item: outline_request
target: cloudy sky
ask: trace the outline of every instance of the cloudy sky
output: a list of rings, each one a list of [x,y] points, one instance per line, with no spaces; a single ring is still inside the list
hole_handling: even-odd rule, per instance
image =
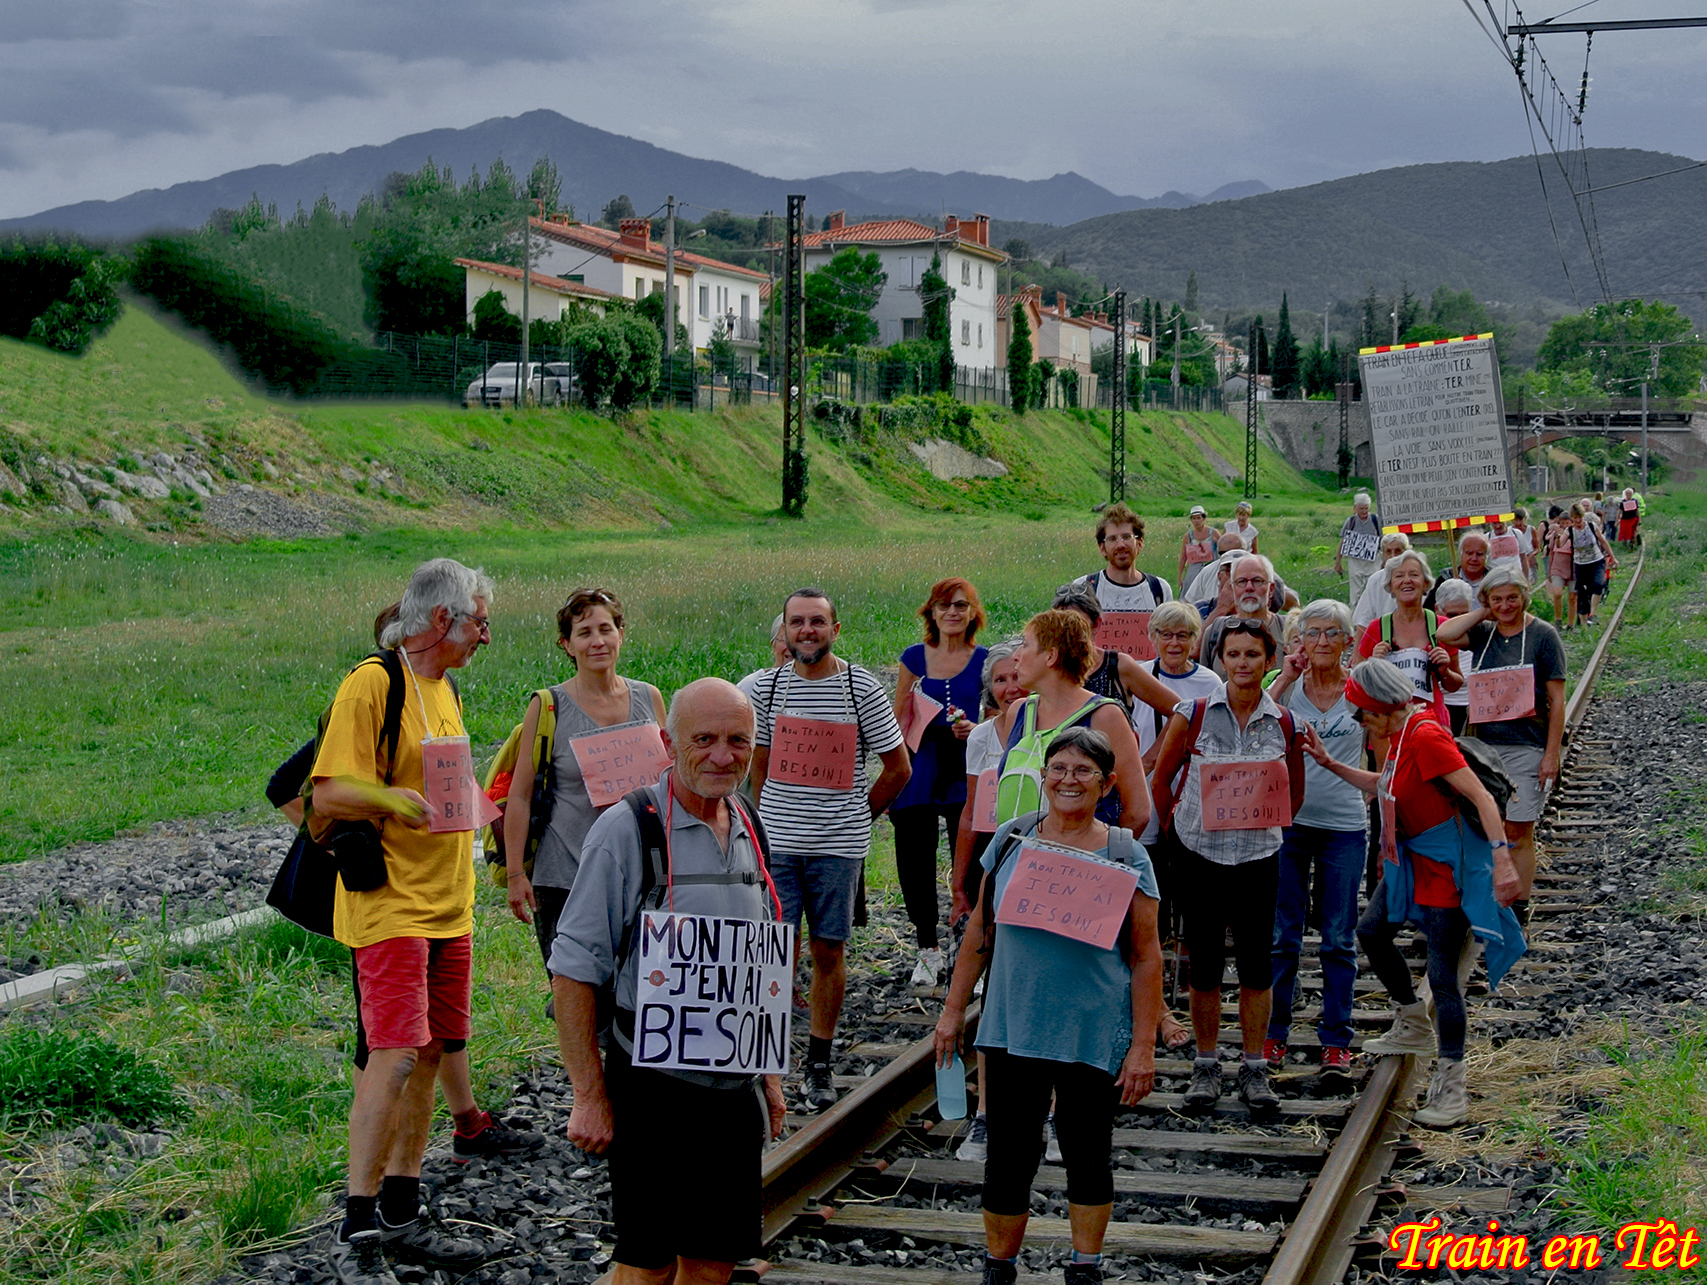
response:
[[[1514,78],[1467,6],[1487,19],[1486,0],[800,0],[701,0],[698,4],[548,0],[525,7],[482,0],[0,0],[0,218],[176,182],[545,107],[605,129],[778,176],[803,177],[848,169],[968,169],[1033,179],[1072,169],[1118,192],[1147,196],[1255,177],[1278,189],[1411,162],[1503,159],[1531,148]],[[1707,30],[1597,35],[1585,129],[1590,143],[1707,156]],[[1651,0],[1595,0],[1567,20],[1667,17],[1703,8]],[[1572,91],[1584,68],[1584,37],[1557,34],[1542,49]],[[1524,9],[1530,22],[1560,16],[1575,0]]]

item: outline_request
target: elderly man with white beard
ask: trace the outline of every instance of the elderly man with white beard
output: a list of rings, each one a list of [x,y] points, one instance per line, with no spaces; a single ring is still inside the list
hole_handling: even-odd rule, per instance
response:
[[[1270,609],[1271,591],[1275,575],[1272,563],[1265,555],[1250,554],[1233,563],[1227,587],[1206,622],[1199,643],[1198,657],[1216,657],[1219,639],[1227,621],[1235,617],[1258,620],[1275,639],[1276,647],[1268,668],[1278,668],[1284,628],[1281,617]],[[1226,677],[1212,658],[1211,664],[1218,676]]]

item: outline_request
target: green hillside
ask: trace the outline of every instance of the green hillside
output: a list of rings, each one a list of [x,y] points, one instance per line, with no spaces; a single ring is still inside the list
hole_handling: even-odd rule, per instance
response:
[[[771,517],[779,506],[780,416],[775,407],[720,409],[714,413],[643,412],[616,420],[592,413],[467,411],[435,404],[286,402],[254,396],[190,332],[135,304],[79,359],[9,340],[0,344],[0,456],[15,476],[19,516],[65,498],[59,478],[35,462],[43,455],[108,484],[161,452],[206,469],[224,496],[202,497],[175,483],[170,499],[123,496],[143,526],[179,535],[220,534],[236,487],[258,488],[330,530],[404,526],[486,526],[518,523],[618,529],[686,522],[722,523]],[[881,525],[921,513],[1084,511],[1106,498],[1109,442],[1106,412],[1055,412],[1013,416],[1001,408],[978,407],[962,437],[1009,468],[1001,478],[944,480],[931,476],[908,445],[955,432],[929,425],[879,431],[875,414],[862,415],[863,429],[839,429],[814,419],[809,444],[811,483],[807,520]],[[1152,413],[1128,417],[1129,497],[1171,512],[1235,489],[1209,462],[1203,444],[1242,468],[1243,427],[1224,415]],[[1263,491],[1315,492],[1311,484],[1266,447],[1260,462]]]

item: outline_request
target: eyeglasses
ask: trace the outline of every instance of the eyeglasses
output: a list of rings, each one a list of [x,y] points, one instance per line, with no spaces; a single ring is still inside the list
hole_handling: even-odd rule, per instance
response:
[[[1266,578],[1260,577],[1253,578],[1247,577],[1235,578],[1232,583],[1236,586],[1243,587],[1263,587],[1267,586],[1268,582]]]
[[[1268,632],[1261,621],[1245,618],[1226,618],[1222,628],[1223,634],[1235,634],[1242,633],[1260,637]]]
[[[480,616],[465,612],[456,612],[457,616],[474,624],[478,634],[485,635],[488,639],[491,635],[489,617],[485,616]]]
[[[937,603],[937,609],[946,612],[951,611],[965,613],[971,611],[971,604],[964,600],[957,600],[946,602]]]
[[[1050,781],[1061,782],[1070,779],[1077,781],[1089,781],[1100,777],[1103,773],[1093,765],[1069,765],[1056,763],[1046,767],[1045,775]]]
[[[1189,632],[1161,631],[1153,634],[1152,637],[1160,641],[1177,642],[1189,642],[1195,635]]]
[[[1314,628],[1305,630],[1301,635],[1305,641],[1313,642],[1325,639],[1331,640],[1346,637],[1345,632],[1337,628]]]

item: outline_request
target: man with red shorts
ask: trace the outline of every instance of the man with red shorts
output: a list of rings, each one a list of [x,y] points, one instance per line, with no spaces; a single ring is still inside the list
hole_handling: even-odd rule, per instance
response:
[[[328,1257],[341,1285],[396,1285],[390,1261],[464,1272],[487,1257],[479,1242],[447,1236],[419,1206],[420,1172],[431,1121],[436,1074],[446,1041],[466,1041],[470,1033],[472,912],[474,895],[471,829],[430,831],[423,745],[431,738],[466,738],[459,698],[445,674],[466,664],[490,634],[486,615],[493,585],[485,575],[449,559],[435,559],[417,568],[380,643],[401,653],[406,688],[394,756],[382,734],[389,683],[381,665],[359,665],[341,684],[313,766],[312,810],[318,839],[333,822],[372,823],[378,832],[366,879],[341,847],[333,926],[337,939],[354,951],[370,1059],[351,1103],[347,1212]],[[359,824],[346,828],[359,839],[368,828]],[[383,855],[383,872],[371,873],[377,854]]]

